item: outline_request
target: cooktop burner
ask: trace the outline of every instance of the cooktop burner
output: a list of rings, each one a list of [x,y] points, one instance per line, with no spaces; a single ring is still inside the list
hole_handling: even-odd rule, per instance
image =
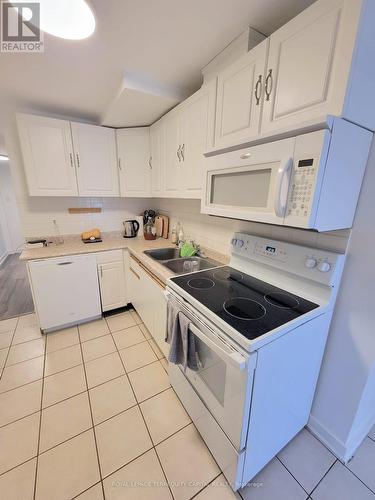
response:
[[[318,305],[300,297],[248,275],[240,272],[228,266],[218,269],[208,270],[172,278],[172,281],[227,323],[247,338],[252,340],[318,307]]]
[[[197,289],[209,289],[215,286],[215,282],[211,279],[203,278],[197,278],[195,279],[190,279],[187,283],[187,284],[190,288]]]

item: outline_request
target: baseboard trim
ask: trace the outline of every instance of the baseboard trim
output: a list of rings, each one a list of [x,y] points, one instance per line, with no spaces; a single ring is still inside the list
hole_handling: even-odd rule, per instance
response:
[[[0,266],[10,254],[9,252],[4,252],[6,253],[1,256],[0,257]]]

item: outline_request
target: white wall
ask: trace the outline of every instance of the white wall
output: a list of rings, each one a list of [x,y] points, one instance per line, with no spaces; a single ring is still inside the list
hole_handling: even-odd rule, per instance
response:
[[[375,301],[375,268],[373,259],[375,244],[374,213],[375,159],[375,143],[373,143],[362,188],[354,224],[348,247],[346,264],[330,330],[327,346],[311,416],[310,426],[342,460],[346,461],[352,456],[356,448],[375,422],[375,346],[374,323]]]

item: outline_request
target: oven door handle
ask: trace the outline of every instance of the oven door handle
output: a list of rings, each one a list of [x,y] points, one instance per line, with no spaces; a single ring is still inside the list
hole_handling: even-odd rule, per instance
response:
[[[233,352],[229,353],[227,352],[214,342],[206,335],[199,330],[193,323],[190,323],[189,328],[194,335],[196,336],[205,344],[217,354],[222,359],[229,363],[239,371],[243,371],[246,367],[246,359],[238,352]]]
[[[287,158],[281,161],[277,174],[276,186],[275,193],[275,199],[274,206],[275,214],[279,217],[284,217],[287,204],[288,195],[290,179],[293,163],[293,158]]]

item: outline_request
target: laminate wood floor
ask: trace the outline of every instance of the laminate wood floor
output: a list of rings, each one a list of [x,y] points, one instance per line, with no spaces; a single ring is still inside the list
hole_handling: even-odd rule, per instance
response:
[[[26,263],[19,260],[19,254],[10,254],[0,267],[0,320],[22,315],[34,311],[34,306],[30,287],[27,274]]]

